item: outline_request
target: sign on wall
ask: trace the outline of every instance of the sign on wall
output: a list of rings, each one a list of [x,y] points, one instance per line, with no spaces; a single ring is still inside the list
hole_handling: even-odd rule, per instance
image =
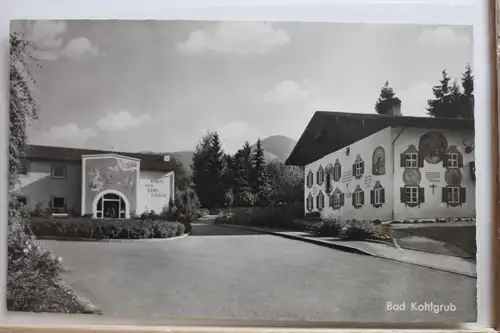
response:
[[[439,183],[441,179],[441,175],[440,172],[425,172],[425,175],[428,181],[432,183]]]
[[[346,183],[348,183],[352,181],[353,177],[352,173],[350,170],[342,173],[341,182]]]
[[[165,188],[164,184],[166,180],[160,179],[151,179],[149,183],[145,184],[146,189],[148,194],[151,198],[164,198],[164,199],[168,198],[168,192]]]

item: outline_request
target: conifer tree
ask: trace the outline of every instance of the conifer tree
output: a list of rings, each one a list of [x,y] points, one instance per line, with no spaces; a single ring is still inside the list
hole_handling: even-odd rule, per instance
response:
[[[209,158],[210,149],[213,133],[209,132],[204,136],[202,138],[196,147],[193,156],[193,161],[191,166],[192,170],[192,174],[191,176],[195,191],[199,199],[200,203],[202,207],[209,208],[210,204],[210,177],[208,172]]]
[[[265,162],[264,151],[262,147],[261,141],[259,138],[252,156],[252,163],[253,167],[252,171],[252,187],[254,194],[258,201],[262,203],[266,201],[266,196],[268,192],[268,180],[266,175]]]
[[[395,103],[399,103],[400,101],[396,96],[394,91],[387,80],[381,89],[380,95],[375,105],[375,110],[378,114],[385,115],[389,114]]]
[[[207,168],[210,187],[208,192],[210,193],[210,208],[219,208],[224,206],[225,200],[224,168],[224,152],[218,135],[215,131],[211,137],[210,146],[208,152],[208,164]]]

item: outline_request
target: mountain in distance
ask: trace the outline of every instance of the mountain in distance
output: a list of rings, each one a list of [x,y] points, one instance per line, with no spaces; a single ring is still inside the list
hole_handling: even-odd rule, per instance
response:
[[[266,162],[275,161],[285,162],[288,157],[297,143],[297,141],[288,137],[280,135],[273,135],[261,140],[261,145],[263,149]],[[254,150],[256,146],[256,143],[251,146],[252,150]]]
[[[288,137],[280,135],[273,135],[261,140],[261,144],[264,151],[264,155],[266,162],[276,161],[285,162],[295,146],[297,141]],[[165,155],[171,155],[184,165],[184,166],[189,172],[191,169],[192,160],[194,153],[194,151],[185,150],[187,151],[181,151],[166,153],[156,153],[144,151],[143,153]],[[253,152],[256,146],[255,142],[251,147]]]

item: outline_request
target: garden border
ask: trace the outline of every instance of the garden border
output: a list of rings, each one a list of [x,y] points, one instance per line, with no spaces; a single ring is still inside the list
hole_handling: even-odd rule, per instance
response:
[[[61,278],[54,280],[54,284],[55,284],[65,292],[72,296],[74,296],[76,300],[86,311],[91,312],[89,313],[81,313],[84,315],[101,315],[103,314],[101,310],[94,304],[89,300],[81,295],[77,292]]]
[[[156,242],[174,240],[182,239],[187,237],[190,233],[185,233],[184,235],[164,238],[153,238],[131,239],[105,239],[87,238],[65,237],[38,236],[34,236],[34,240],[44,240],[67,241],[91,242],[102,242],[115,243],[138,242]]]

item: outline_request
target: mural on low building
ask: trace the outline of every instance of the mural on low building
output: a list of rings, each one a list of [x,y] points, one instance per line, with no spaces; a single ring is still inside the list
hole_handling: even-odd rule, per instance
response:
[[[419,143],[418,149],[425,161],[431,164],[437,164],[442,161],[446,152],[448,148],[448,143],[446,138],[443,134],[439,132],[434,131],[432,132],[428,132],[421,136]]]
[[[372,174],[375,175],[384,175],[385,173],[385,151],[383,147],[380,146],[376,148],[375,149],[373,153],[372,164]]]

